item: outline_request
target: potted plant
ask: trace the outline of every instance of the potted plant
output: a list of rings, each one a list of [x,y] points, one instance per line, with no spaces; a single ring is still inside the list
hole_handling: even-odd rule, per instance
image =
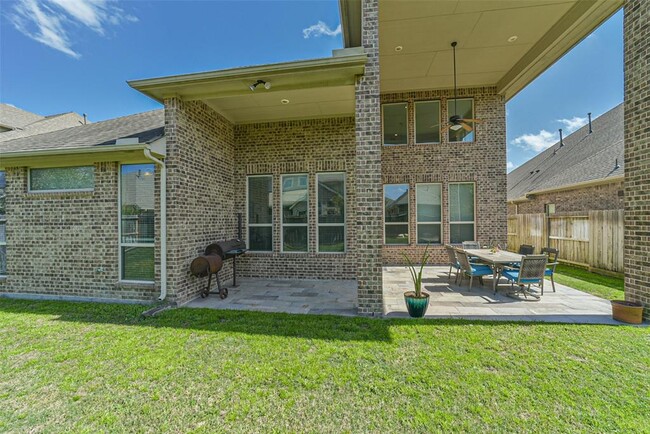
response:
[[[622,300],[611,300],[613,319],[624,322],[634,324],[641,324],[642,322],[643,304]]]
[[[404,297],[408,312],[411,317],[419,318],[424,316],[428,307],[429,299],[429,294],[422,291],[422,278],[423,268],[426,264],[430,256],[428,250],[428,244],[420,260],[419,269],[418,269],[416,264],[413,263],[407,255],[403,253],[403,255],[406,260],[413,282],[414,290],[405,292]]]

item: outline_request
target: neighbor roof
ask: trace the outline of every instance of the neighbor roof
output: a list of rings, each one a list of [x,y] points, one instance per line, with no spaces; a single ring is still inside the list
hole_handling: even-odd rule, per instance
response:
[[[582,183],[611,179],[620,179],[624,173],[624,113],[622,103],[594,120],[592,124],[592,134],[588,133],[590,126],[586,125],[563,139],[564,146],[560,147],[558,142],[508,174],[508,201],[523,199],[526,195],[543,190],[560,189]]]
[[[40,115],[23,110],[9,104],[0,103],[0,126],[12,129],[22,128],[32,123],[45,119],[45,117]]]
[[[4,132],[0,134],[0,142],[19,138],[63,129],[84,124],[84,120],[82,116],[73,112],[69,112],[67,113],[47,116],[37,121],[19,128]]]
[[[111,145],[115,145],[118,138],[138,138],[140,143],[150,143],[164,136],[164,110],[156,110],[84,125],[77,126],[56,131],[0,142],[0,153],[7,155],[11,153],[44,151],[102,147],[109,151]]]

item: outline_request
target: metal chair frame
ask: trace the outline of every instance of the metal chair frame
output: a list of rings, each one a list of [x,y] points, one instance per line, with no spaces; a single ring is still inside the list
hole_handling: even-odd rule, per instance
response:
[[[513,294],[522,293],[526,298],[530,295],[538,299],[541,297],[534,293],[530,289],[531,284],[538,284],[541,289],[541,296],[544,292],[544,275],[546,268],[548,259],[548,255],[527,255],[522,258],[521,264],[518,268],[508,267],[501,275],[510,281],[512,290],[516,284],[519,288],[518,292],[513,290]],[[507,274],[507,270],[517,271],[518,275],[516,281]]]
[[[556,267],[559,263],[558,260],[559,254],[559,250],[554,248],[546,247],[541,250],[541,254],[546,254],[548,257],[547,270],[551,271],[550,272],[550,278],[552,286],[553,292],[556,292],[554,280],[554,274]]]

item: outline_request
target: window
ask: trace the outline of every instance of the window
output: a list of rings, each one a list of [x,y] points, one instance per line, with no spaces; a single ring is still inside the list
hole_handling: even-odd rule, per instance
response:
[[[92,191],[94,187],[94,166],[81,166],[79,167],[37,168],[29,169],[29,192],[35,192],[80,191]]]
[[[273,177],[270,174],[261,176],[248,176],[248,248],[252,251],[257,251],[261,252],[273,250]]]
[[[416,184],[416,198],[417,224],[416,228],[417,232],[417,244],[441,244],[442,240],[441,225],[441,209],[442,205],[441,194],[441,184]]]
[[[407,103],[403,102],[404,103],[388,104],[382,105],[383,117],[383,129],[384,145],[403,145],[407,144],[407,122],[408,116]]]
[[[470,99],[449,99],[447,102],[449,118],[455,115],[457,115],[463,118],[474,118],[474,114],[473,99],[469,98]],[[463,128],[459,128],[455,130],[449,129],[449,142],[474,142],[474,130],[468,131]]]
[[[0,275],[5,275],[7,270],[6,243],[6,179],[4,171],[0,171]]]
[[[450,242],[454,244],[461,243],[464,241],[475,241],[475,214],[474,183],[449,183],[449,203],[450,235]]]
[[[440,143],[440,127],[441,123],[440,114],[440,101],[423,101],[415,103],[415,140],[416,144],[427,143]]]
[[[345,173],[321,173],[317,175],[318,229],[318,252],[345,252]]]
[[[154,174],[155,168],[153,164],[130,164],[121,166],[120,181],[120,259],[121,280],[154,282],[154,229],[155,225],[154,206]]]
[[[385,211],[384,224],[384,242],[388,245],[409,245],[409,187],[406,183],[398,185],[384,185],[384,205]]]
[[[282,175],[282,184],[282,249],[283,252],[308,252],[308,201],[307,174],[298,174],[296,175]]]

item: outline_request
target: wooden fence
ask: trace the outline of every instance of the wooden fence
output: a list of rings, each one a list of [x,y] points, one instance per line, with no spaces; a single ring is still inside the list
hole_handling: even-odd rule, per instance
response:
[[[560,251],[560,260],[592,268],[619,273],[623,273],[623,231],[624,227],[623,210],[607,210],[603,211],[592,211],[578,215],[519,214],[508,217],[508,248],[515,251],[520,244],[529,244],[535,246],[536,254],[545,246],[556,248]]]

